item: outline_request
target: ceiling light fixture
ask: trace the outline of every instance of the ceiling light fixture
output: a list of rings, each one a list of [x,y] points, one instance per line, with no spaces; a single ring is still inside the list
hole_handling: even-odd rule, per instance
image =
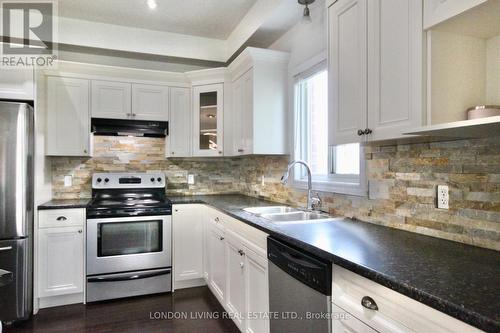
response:
[[[147,4],[150,9],[153,10],[157,8],[157,4],[156,0],[147,0]]]
[[[308,5],[312,4],[316,0],[298,0],[298,3],[305,6],[303,13],[302,22],[306,23],[310,23],[312,20],[311,21],[310,11],[308,7]]]

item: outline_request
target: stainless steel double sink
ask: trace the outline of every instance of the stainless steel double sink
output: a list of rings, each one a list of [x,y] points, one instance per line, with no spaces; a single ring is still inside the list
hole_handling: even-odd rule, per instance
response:
[[[265,206],[261,207],[251,207],[243,209],[245,211],[271,221],[274,223],[296,223],[313,221],[318,222],[325,220],[332,220],[333,218],[329,215],[318,212],[308,211],[304,211],[290,207],[286,206]]]

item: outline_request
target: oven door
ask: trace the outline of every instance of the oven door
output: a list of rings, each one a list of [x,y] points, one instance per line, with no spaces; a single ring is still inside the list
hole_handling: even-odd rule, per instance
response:
[[[171,216],[153,216],[149,217],[136,217],[91,219],[87,220],[87,275],[91,275],[149,269],[164,268],[171,266]]]

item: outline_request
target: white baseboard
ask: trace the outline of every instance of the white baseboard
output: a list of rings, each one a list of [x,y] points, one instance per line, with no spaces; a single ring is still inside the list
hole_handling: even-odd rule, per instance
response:
[[[39,307],[40,309],[53,307],[72,304],[77,304],[84,303],[84,293],[79,293],[77,294],[73,294],[57,296],[39,298]]]
[[[181,289],[197,287],[206,285],[205,279],[201,278],[197,278],[199,279],[186,280],[182,281],[174,281],[174,287],[175,289],[173,291]]]

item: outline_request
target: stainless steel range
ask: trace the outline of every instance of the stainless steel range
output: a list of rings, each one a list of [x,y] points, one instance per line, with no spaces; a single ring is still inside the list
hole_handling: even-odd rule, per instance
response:
[[[172,206],[165,194],[165,175],[160,173],[132,173],[122,174],[98,173],[92,177],[92,200],[87,209],[87,288],[86,297],[88,302],[171,291],[171,218]]]

